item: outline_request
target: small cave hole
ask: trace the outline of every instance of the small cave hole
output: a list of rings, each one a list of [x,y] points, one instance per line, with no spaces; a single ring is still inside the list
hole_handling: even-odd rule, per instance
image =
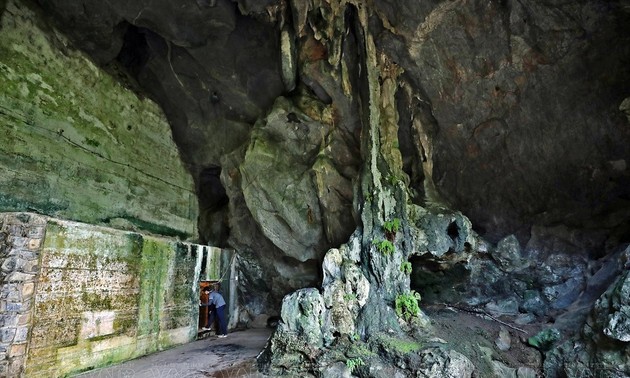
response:
[[[448,227],[447,229],[447,233],[450,238],[455,242],[456,242],[459,236],[459,228],[456,222],[451,222]]]
[[[212,104],[216,104],[220,102],[220,98],[217,92],[215,90],[210,96],[210,101]]]

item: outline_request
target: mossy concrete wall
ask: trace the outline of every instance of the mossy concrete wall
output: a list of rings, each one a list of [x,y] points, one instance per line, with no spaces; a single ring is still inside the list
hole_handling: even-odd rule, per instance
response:
[[[202,246],[80,223],[57,220],[33,214],[0,214],[3,238],[2,251],[16,251],[3,254],[2,293],[15,292],[13,301],[3,300],[0,316],[3,321],[0,333],[13,336],[0,339],[0,366],[8,376],[57,377],[122,361],[194,340],[197,334],[199,290]],[[4,274],[5,267],[13,267],[14,273]]]
[[[192,178],[182,164],[165,116],[156,104],[126,88],[71,47],[67,39],[47,25],[39,14],[22,1],[10,0],[0,4],[0,211],[32,211],[60,218],[185,238],[195,237],[196,233],[197,204]]]

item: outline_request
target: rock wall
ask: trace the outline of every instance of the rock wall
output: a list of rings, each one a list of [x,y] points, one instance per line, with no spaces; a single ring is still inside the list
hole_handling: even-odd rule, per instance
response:
[[[0,126],[3,138],[0,148],[0,211],[33,211],[62,218],[129,229],[137,229],[163,235],[191,238],[196,235],[197,204],[192,178],[182,164],[165,116],[155,103],[131,91],[71,47],[66,39],[43,21],[38,12],[25,3],[9,1],[0,14]]]
[[[0,214],[0,259],[1,263],[0,278],[0,290],[2,298],[0,306],[0,376],[19,376],[23,369],[27,356],[29,335],[32,329],[34,293],[39,271],[39,259],[44,237],[47,220],[43,217],[26,214]]]
[[[406,151],[406,159],[424,163],[424,176],[435,183],[440,200],[468,216],[482,236],[495,243],[513,232],[523,244],[530,237],[530,226],[564,224],[584,229],[583,234],[596,238],[592,229],[599,228],[627,234],[628,230],[618,213],[628,214],[627,202],[630,174],[628,167],[630,129],[620,105],[629,94],[630,67],[627,63],[630,53],[628,1],[579,1],[566,3],[557,1],[427,1],[410,3],[379,0],[372,7],[379,20],[372,23],[377,47],[404,69],[400,83],[406,93],[399,96],[400,126],[415,140]],[[421,193],[428,183],[414,187]],[[413,175],[413,164],[406,169]]]
[[[173,135],[197,184],[201,200],[202,241],[216,240],[237,250],[245,315],[281,312],[286,338],[272,341],[266,368],[288,373],[296,361],[304,363],[294,373],[328,374],[327,362],[357,361],[356,345],[372,349],[362,356],[373,364],[358,371],[366,375],[379,371],[403,374],[434,361],[442,374],[453,369],[472,375],[468,360],[455,356],[456,366],[443,365],[451,352],[414,348],[389,353],[390,338],[421,340],[425,324],[412,324],[394,311],[399,302],[418,305],[413,288],[435,304],[455,303],[516,321],[557,326],[543,333],[551,340],[530,343],[546,353],[561,337],[573,337],[595,301],[625,269],[615,261],[630,239],[629,101],[630,14],[627,0],[599,1],[470,0],[405,2],[386,0],[269,0],[253,3],[247,0],[184,1],[177,7],[164,0],[138,2],[85,0],[77,3],[51,0],[38,2],[80,48],[102,66],[124,68],[121,81],[132,79],[163,106],[171,124]],[[399,235],[390,235],[385,225],[399,219]],[[312,345],[330,345],[322,359]],[[282,300],[287,293],[309,285],[322,288],[300,291]],[[615,351],[627,351],[623,340],[616,340]],[[20,7],[10,2],[5,13]],[[418,362],[417,351],[428,358]]]
[[[202,258],[201,246],[95,226],[53,219],[29,213],[4,213],[0,218],[2,226],[2,292],[6,294],[2,310],[2,358],[0,365],[8,376],[60,376],[133,358],[165,348],[194,340],[197,334],[199,290],[198,284]]]
[[[627,122],[630,44],[628,38],[630,21],[627,0],[562,2],[472,0],[405,2],[386,0],[341,2],[268,0],[254,3],[244,0],[184,1],[178,9],[163,0],[136,2],[85,0],[81,6],[60,1],[39,2],[79,47],[102,65],[123,67],[165,108],[176,140],[201,192],[209,180],[228,198],[201,201],[202,240],[235,248],[244,256],[243,273],[262,290],[246,293],[253,307],[266,311],[277,308],[284,294],[322,279],[318,269],[326,250],[344,243],[360,222],[357,216],[363,193],[357,184],[364,151],[360,141],[365,125],[367,87],[359,78],[366,73],[364,53],[357,44],[363,37],[354,24],[355,14],[342,4],[366,7],[376,52],[394,64],[382,65],[384,78],[391,69],[399,72],[381,97],[387,118],[380,126],[388,135],[382,152],[402,161],[403,170],[390,178],[404,181],[413,203],[423,206],[441,205],[468,216],[476,232],[493,244],[512,234],[541,260],[552,259],[554,239],[563,244],[561,253],[574,254],[576,249],[596,259],[613,251],[618,244],[628,241],[630,129]],[[271,279],[277,272],[289,278],[284,282]]]

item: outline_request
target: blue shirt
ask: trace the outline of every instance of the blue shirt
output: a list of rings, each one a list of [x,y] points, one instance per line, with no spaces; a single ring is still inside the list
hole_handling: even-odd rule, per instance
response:
[[[216,308],[226,305],[226,303],[222,295],[215,291],[213,291],[209,294],[209,298],[208,303],[210,305],[214,304]]]

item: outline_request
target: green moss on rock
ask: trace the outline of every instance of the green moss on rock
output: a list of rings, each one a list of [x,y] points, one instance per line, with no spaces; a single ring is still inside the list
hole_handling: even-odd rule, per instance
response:
[[[165,116],[156,104],[133,93],[73,49],[61,34],[49,29],[34,10],[23,2],[8,1],[0,20],[0,119],[4,140],[0,148],[0,211],[32,211],[63,218],[95,223],[124,214],[137,229],[168,236],[190,238],[196,234],[197,207],[192,178],[182,165]],[[58,46],[65,46],[61,52]]]

